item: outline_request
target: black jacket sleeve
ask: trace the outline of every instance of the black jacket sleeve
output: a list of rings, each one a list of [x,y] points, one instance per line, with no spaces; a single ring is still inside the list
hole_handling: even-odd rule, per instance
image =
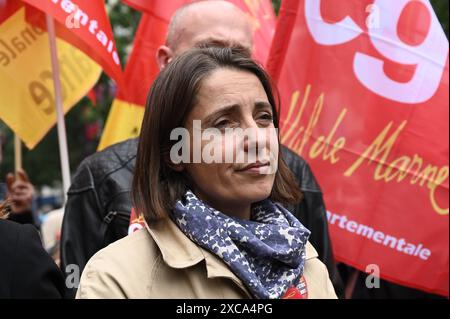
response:
[[[66,276],[66,270],[69,265],[78,267],[79,274],[81,274],[87,262],[96,252],[102,248],[103,242],[103,237],[101,233],[102,221],[102,211],[94,185],[94,181],[90,170],[89,165],[82,164],[79,168],[74,176],[72,184],[68,192],[68,197],[65,208],[61,234],[61,267]],[[69,287],[67,295],[72,297],[75,295],[76,289]]]
[[[66,276],[73,274],[73,266],[77,266],[80,275],[88,261],[96,252],[113,242],[127,235],[132,204],[130,193],[132,175],[137,149],[137,139],[131,139],[120,143],[116,144],[100,152],[95,153],[84,160],[80,165],[72,179],[72,183],[68,192],[68,198],[66,203],[61,235],[61,266]],[[74,297],[77,289],[69,287],[67,297]]]
[[[2,284],[0,291],[0,297],[15,299],[48,298],[62,298],[64,295],[64,280],[61,272],[54,262],[44,249],[39,236],[35,228],[30,225],[20,225],[14,222],[2,221],[0,239],[2,243],[0,246],[2,263],[9,264],[0,266],[1,272],[0,276]]]
[[[310,167],[305,160],[289,149],[285,146],[281,146],[283,158],[290,169],[298,181],[303,197],[302,201],[297,205],[291,208],[294,214],[311,233],[309,240],[317,251],[320,259],[326,266],[338,297],[342,298],[344,293],[344,287],[341,279],[334,259],[331,242],[329,234],[325,203],[324,202],[322,192],[316,180]]]

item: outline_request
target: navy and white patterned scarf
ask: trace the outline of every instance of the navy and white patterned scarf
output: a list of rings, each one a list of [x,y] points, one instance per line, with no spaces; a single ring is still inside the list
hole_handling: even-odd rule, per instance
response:
[[[295,286],[302,275],[305,261],[305,246],[310,233],[292,214],[279,204],[267,199],[253,205],[250,220],[243,220],[226,215],[209,206],[197,198],[191,191],[187,191],[182,200],[177,202],[172,212],[172,218],[185,235],[198,245],[212,252],[223,260],[242,281],[256,298],[281,298],[288,288]]]

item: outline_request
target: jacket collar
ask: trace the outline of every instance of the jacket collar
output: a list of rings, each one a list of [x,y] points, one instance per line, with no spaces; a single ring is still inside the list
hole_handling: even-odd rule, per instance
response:
[[[163,259],[170,267],[178,269],[191,267],[202,261],[204,257],[199,247],[181,232],[175,224],[169,218],[165,218],[149,225],[146,222],[146,227],[152,237],[159,248]]]
[[[231,271],[225,263],[212,253],[200,247],[188,238],[173,222],[169,217],[148,225],[146,222],[146,227],[150,234],[161,251],[162,257],[166,264],[173,268],[179,269],[191,267],[205,260],[207,274],[207,278],[214,278],[221,277],[230,279],[250,297],[251,295],[240,279]]]

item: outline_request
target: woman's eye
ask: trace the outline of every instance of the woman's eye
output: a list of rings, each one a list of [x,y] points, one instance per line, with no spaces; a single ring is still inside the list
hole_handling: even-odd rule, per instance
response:
[[[216,128],[223,128],[228,127],[232,125],[232,122],[230,120],[224,119],[225,120],[221,120],[215,123],[214,126]]]
[[[258,118],[258,120],[262,121],[266,123],[268,122],[272,122],[273,121],[273,117],[272,114],[268,113],[265,113],[261,115]]]

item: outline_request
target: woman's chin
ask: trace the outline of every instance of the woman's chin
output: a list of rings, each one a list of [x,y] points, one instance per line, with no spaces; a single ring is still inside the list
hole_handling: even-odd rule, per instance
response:
[[[244,200],[251,203],[253,203],[258,202],[268,198],[269,197],[271,193],[272,187],[265,187],[261,185],[259,186],[252,186],[245,188],[242,189],[241,196],[246,198],[242,198],[243,202]]]

